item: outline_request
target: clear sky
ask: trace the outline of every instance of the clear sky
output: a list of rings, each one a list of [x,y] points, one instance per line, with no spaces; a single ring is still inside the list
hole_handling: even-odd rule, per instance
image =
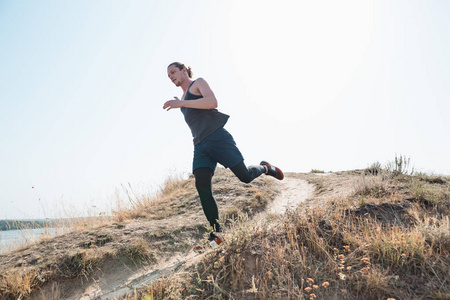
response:
[[[399,154],[410,157],[416,169],[421,171],[450,174],[450,33],[450,1],[359,1],[220,1],[216,0],[176,1],[26,1],[0,0],[0,218],[35,218],[61,216],[60,211],[70,208],[98,213],[114,206],[115,192],[125,185],[140,193],[152,190],[171,174],[190,174],[192,158],[192,138],[179,110],[163,111],[164,102],[182,94],[167,77],[166,68],[172,61],[180,61],[192,67],[195,76],[207,80],[219,100],[219,110],[231,116],[226,127],[233,135],[248,164],[256,164],[265,159],[286,171],[307,172],[314,168],[329,171],[363,168],[374,162],[386,163]]]

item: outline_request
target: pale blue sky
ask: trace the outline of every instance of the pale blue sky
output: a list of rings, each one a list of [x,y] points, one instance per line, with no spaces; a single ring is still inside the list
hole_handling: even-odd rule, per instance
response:
[[[128,182],[138,193],[154,189],[170,174],[189,174],[192,160],[192,142],[189,130],[179,110],[163,111],[163,102],[182,93],[167,79],[166,66],[173,61],[181,61],[193,67],[194,77],[201,76],[209,82],[219,101],[219,109],[232,116],[226,127],[232,133],[248,164],[258,164],[260,160],[267,160],[287,171],[309,172],[312,168],[333,171],[363,168],[376,161],[385,163],[398,154],[409,156],[417,170],[450,174],[450,122],[447,116],[450,110],[450,26],[448,1],[262,1],[38,1],[0,1],[0,165],[1,169],[0,218],[52,217],[67,207],[96,213],[113,207],[115,189]]]

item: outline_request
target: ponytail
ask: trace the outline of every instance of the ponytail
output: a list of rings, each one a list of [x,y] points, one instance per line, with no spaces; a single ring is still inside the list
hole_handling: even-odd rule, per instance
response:
[[[190,66],[188,67],[187,67],[183,64],[179,62],[175,62],[171,63],[168,67],[168,68],[173,65],[177,67],[179,70],[183,70],[185,67],[189,78],[192,78],[193,74],[192,70]]]

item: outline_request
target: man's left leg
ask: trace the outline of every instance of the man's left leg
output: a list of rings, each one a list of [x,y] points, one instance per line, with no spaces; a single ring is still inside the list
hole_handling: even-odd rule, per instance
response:
[[[232,167],[230,167],[230,169],[239,179],[241,181],[245,183],[249,183],[267,171],[265,167],[261,165],[257,166],[245,166],[244,162],[242,160],[240,163]]]
[[[284,178],[283,172],[278,168],[271,165],[265,161],[263,161],[257,166],[245,166],[244,159],[231,134],[223,128],[221,128],[214,133],[208,140],[211,139],[210,147],[208,150],[210,157],[232,171],[242,182],[249,183],[262,174],[272,176],[280,180]]]
[[[242,160],[240,163],[235,166],[229,168],[241,181],[245,183],[249,183],[261,175],[264,174],[274,177],[279,180],[283,180],[284,176],[283,172],[279,168],[272,165],[265,161],[263,161],[257,166],[248,166],[247,168]]]

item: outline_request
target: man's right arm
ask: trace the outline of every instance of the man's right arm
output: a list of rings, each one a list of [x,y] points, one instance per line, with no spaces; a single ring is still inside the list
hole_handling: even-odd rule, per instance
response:
[[[194,100],[182,101],[176,97],[172,100],[165,102],[163,109],[169,110],[173,108],[177,108],[184,107],[199,109],[213,109],[218,107],[218,103],[216,98],[213,92],[206,81],[202,78],[198,78],[195,83],[192,87],[197,93],[204,97]]]

